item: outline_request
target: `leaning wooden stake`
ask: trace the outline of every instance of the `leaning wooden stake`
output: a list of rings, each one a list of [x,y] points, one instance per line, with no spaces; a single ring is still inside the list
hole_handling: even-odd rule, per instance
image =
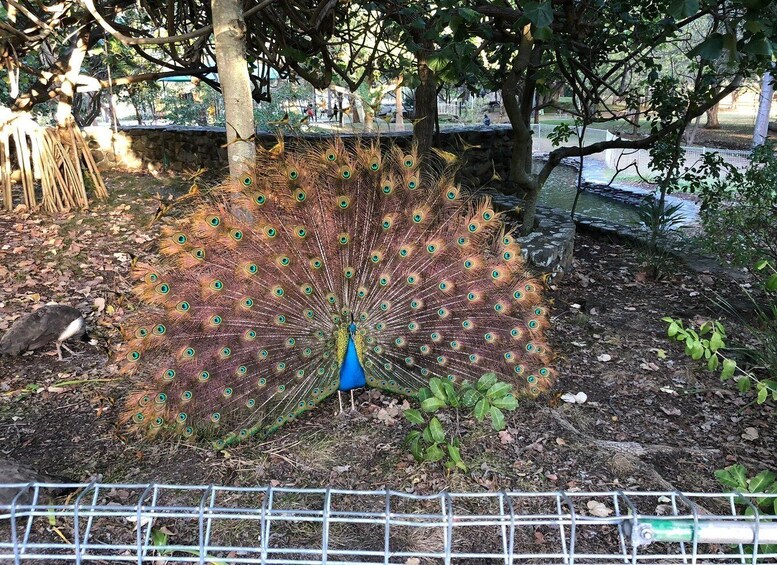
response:
[[[55,213],[71,209],[88,209],[89,197],[83,175],[88,175],[92,189],[92,197],[101,200],[108,196],[106,187],[82,134],[75,124],[59,128],[45,128],[36,123],[29,113],[13,112],[0,106],[0,192],[5,210],[12,211],[15,205],[14,196],[29,210],[40,209],[48,213]]]

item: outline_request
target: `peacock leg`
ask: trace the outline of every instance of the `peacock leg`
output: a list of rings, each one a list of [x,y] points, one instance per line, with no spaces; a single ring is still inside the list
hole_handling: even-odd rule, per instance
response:
[[[351,411],[353,412],[357,411],[355,404],[354,395],[354,389],[351,389],[350,391],[351,405]]]
[[[341,415],[344,412],[342,400],[342,395],[340,390],[338,390],[338,391],[339,411],[337,415]]]
[[[57,342],[58,348],[58,352],[60,356],[59,359],[62,360],[61,352],[59,348],[60,346],[66,350],[71,356],[78,356],[78,354],[72,350],[63,343],[61,343]]]

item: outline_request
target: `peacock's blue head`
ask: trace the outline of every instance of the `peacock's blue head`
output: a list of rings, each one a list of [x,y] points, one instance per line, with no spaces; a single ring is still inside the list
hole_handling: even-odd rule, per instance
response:
[[[356,328],[357,330],[355,323],[352,321],[349,326],[349,331],[351,336],[354,336],[356,332]]]

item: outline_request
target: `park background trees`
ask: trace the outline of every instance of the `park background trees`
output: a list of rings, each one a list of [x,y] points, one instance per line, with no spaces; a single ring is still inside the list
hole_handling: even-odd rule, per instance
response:
[[[8,1],[0,36],[12,112],[26,111],[56,97],[58,124],[65,124],[80,90],[93,98],[103,89],[133,85],[172,76],[193,76],[223,94],[226,105],[227,144],[232,175],[241,174],[253,150],[254,116],[240,100],[269,101],[271,71],[286,80],[306,82],[318,89],[337,83],[350,93],[394,81],[414,89],[414,137],[423,155],[431,148],[437,120],[437,94],[444,88],[453,86],[478,91],[500,91],[514,133],[509,177],[497,188],[524,198],[524,233],[532,230],[538,194],[553,169],[566,158],[580,158],[609,149],[652,149],[656,169],[662,170],[662,194],[678,181],[682,136],[693,119],[713,112],[719,101],[747,80],[756,80],[772,63],[774,5],[771,1],[665,0],[658,2],[529,1],[513,3],[484,1],[379,3],[362,0],[346,3],[323,1],[293,2],[217,0],[208,5],[184,2],[103,2],[87,0],[45,8],[34,2]],[[559,142],[579,137],[590,126],[604,122],[629,124],[650,123],[647,135],[554,148],[539,171],[532,171],[532,119],[543,104],[551,107],[560,87],[571,92],[571,103],[564,108],[575,117],[574,127],[560,126],[554,136]],[[99,67],[82,68],[90,52],[108,42],[119,42],[144,64],[142,72],[101,79]]]

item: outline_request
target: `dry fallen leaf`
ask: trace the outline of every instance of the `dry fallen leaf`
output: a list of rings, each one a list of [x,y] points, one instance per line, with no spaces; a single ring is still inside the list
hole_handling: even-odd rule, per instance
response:
[[[604,504],[598,501],[592,500],[587,503],[587,507],[590,515],[600,517],[606,517],[610,515],[613,511]]]
[[[598,356],[597,355],[597,360],[602,362],[606,362],[611,360],[612,359],[611,355],[605,353]]]
[[[748,441],[753,441],[759,437],[759,434],[756,428],[752,427],[746,427],[744,433],[740,436],[744,439]]]

